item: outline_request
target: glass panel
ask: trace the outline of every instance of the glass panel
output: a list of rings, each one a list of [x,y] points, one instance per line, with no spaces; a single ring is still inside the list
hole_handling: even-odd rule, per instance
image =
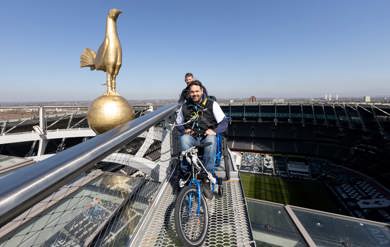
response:
[[[68,196],[53,207],[45,211],[35,219],[31,220],[28,224],[23,225],[10,236],[8,240],[4,239],[0,246],[85,246],[90,244],[98,233],[103,229],[105,225],[117,211],[123,202],[128,198],[129,194],[136,190],[142,185],[144,178],[138,177],[134,178],[106,173],[97,179],[82,187],[74,193]]]
[[[319,246],[365,246],[369,247],[376,246],[390,246],[390,233],[389,228],[381,224],[377,224],[363,220],[344,217],[333,214],[293,207],[291,207],[296,215],[315,243]]]
[[[99,237],[96,244],[98,246],[128,246],[131,239],[132,239],[134,231],[138,225],[144,214],[151,202],[151,198],[153,198],[159,187],[160,183],[152,181],[147,181],[137,193],[132,196],[129,201],[124,208],[118,215],[114,217],[113,221],[108,225],[106,230]]]
[[[281,246],[285,247],[294,246],[307,246],[294,225],[285,211],[284,207],[280,205],[258,200],[247,199],[249,216],[252,227],[253,236],[257,246]]]
[[[0,173],[11,170],[24,165],[25,164],[33,162],[30,160],[32,159],[16,157],[10,156],[0,155]]]

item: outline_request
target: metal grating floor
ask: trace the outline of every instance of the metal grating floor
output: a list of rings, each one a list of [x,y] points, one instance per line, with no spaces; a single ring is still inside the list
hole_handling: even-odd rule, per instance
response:
[[[206,239],[203,246],[255,246],[252,236],[249,220],[247,214],[245,203],[241,188],[240,181],[236,178],[223,182],[224,190],[224,194],[220,197],[216,193],[213,200],[207,200],[210,218],[210,223]],[[182,246],[177,237],[174,222],[174,209],[177,192],[177,178],[173,177],[171,180],[152,215],[151,219],[141,239],[141,246]]]

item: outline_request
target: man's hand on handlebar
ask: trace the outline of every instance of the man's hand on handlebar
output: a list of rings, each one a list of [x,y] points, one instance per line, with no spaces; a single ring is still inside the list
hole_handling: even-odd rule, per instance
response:
[[[205,136],[209,135],[214,136],[216,135],[216,132],[215,131],[211,129],[207,129],[205,132]]]
[[[191,129],[185,129],[184,133],[188,135],[193,135],[194,133],[195,132]]]
[[[204,134],[204,136],[209,136],[207,135],[214,136],[216,135],[216,132],[212,129],[207,129]],[[184,134],[189,135],[193,135],[195,134],[194,130],[190,129],[185,129],[184,132]]]

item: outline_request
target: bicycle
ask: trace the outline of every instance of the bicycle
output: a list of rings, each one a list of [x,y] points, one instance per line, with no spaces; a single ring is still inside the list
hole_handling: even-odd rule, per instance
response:
[[[205,143],[207,144],[192,147],[182,152],[180,156],[180,161],[182,162],[184,158],[191,166],[191,171],[186,179],[180,179],[179,186],[182,189],[177,197],[175,207],[175,225],[178,236],[182,243],[188,246],[200,246],[204,241],[207,233],[209,220],[207,204],[201,188],[201,181],[197,180],[202,171],[207,177],[214,188],[218,181],[219,195],[221,192],[222,179],[215,177],[211,172],[207,171],[201,160],[198,158],[198,148],[210,145],[212,143]]]

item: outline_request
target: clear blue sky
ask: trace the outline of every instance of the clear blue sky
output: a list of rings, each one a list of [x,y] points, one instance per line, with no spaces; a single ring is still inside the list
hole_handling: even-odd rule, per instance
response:
[[[79,55],[86,46],[96,50],[103,41],[106,15],[109,9],[115,7],[124,11],[117,21],[123,52],[122,68],[117,80],[119,93],[128,99],[177,98],[184,85],[183,77],[186,72],[193,72],[206,86],[211,93],[219,98],[242,97],[320,97],[327,93],[337,94],[341,96],[390,95],[390,0],[263,0],[241,1],[213,0],[145,0],[111,1],[107,0],[23,1],[2,1],[0,20],[1,25],[0,52],[0,101],[71,100],[91,100],[104,92],[105,73],[79,68]]]

